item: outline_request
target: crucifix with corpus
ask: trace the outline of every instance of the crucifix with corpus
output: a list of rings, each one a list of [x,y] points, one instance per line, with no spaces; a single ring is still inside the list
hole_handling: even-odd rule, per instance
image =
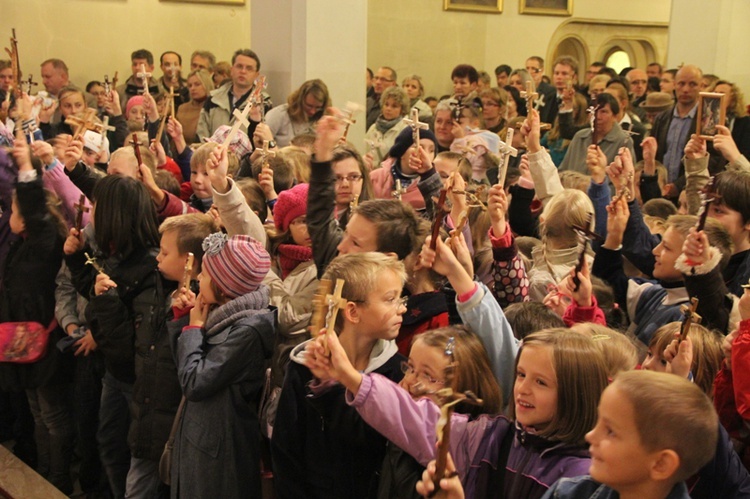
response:
[[[32,87],[38,86],[38,83],[33,81],[33,75],[30,74],[27,80],[23,81],[23,83],[26,87],[26,92],[24,92],[28,95],[32,95],[31,94]]]
[[[498,184],[503,185],[506,177],[510,159],[510,156],[517,157],[518,153],[518,150],[512,146],[512,143],[514,135],[514,130],[512,127],[508,127],[506,134],[506,142],[500,141],[499,144],[499,152],[502,158],[501,163],[501,170],[498,174]]]
[[[601,241],[603,238],[591,230],[591,226],[593,221],[593,217],[590,213],[588,216],[588,220],[585,226],[581,226],[573,224],[572,227],[577,234],[580,240],[582,240],[582,246],[579,253],[578,261],[575,268],[575,273],[573,277],[574,291],[578,291],[581,283],[580,279],[578,278],[578,274],[583,267],[586,255],[586,252],[589,242],[594,240]]]
[[[600,139],[598,136],[597,121],[597,114],[601,106],[597,104],[598,105],[593,105],[586,109],[590,116],[590,123],[592,134],[592,145],[598,146]]]
[[[83,225],[83,217],[84,213],[90,211],[90,207],[86,205],[86,198],[85,194],[81,194],[80,197],[79,202],[74,204],[76,210],[75,229],[80,232]]]
[[[140,66],[140,71],[136,75],[137,78],[140,79],[143,87],[143,95],[149,95],[149,82],[152,74],[146,71],[145,64],[142,63]]]
[[[270,149],[269,150],[270,141],[264,139],[263,143],[263,147],[260,151],[261,159],[262,163],[262,167],[265,168],[269,166],[268,159],[270,157],[276,157],[276,152]]]
[[[419,109],[415,107],[411,109],[411,118],[404,118],[403,122],[412,128],[412,135],[413,143],[416,150],[419,146],[420,136],[420,129],[428,129],[429,125],[425,123],[419,121]]]
[[[95,124],[95,126],[98,130],[101,135],[100,150],[104,145],[106,136],[109,131],[114,131],[117,129],[113,126],[109,126],[109,115],[105,115],[102,124]]]
[[[253,85],[253,89],[251,94],[248,99],[251,106],[259,106],[261,114],[261,122],[265,122],[265,109],[263,103],[264,99],[262,93],[267,86],[266,79],[265,75],[259,75],[255,80]]]

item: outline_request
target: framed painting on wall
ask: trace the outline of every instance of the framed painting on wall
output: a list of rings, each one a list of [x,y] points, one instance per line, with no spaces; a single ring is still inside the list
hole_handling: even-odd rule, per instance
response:
[[[571,16],[573,8],[573,0],[520,0],[520,6],[519,13],[524,14],[550,15],[567,16]]]
[[[450,10],[476,12],[494,13],[497,14],[502,12],[503,0],[444,0],[444,10]]]
[[[246,0],[159,0],[162,2],[168,2],[191,3],[202,3],[206,4],[229,5],[245,5]]]

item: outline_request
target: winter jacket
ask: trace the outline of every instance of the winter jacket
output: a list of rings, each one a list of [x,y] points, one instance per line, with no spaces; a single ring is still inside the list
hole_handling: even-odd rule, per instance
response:
[[[504,417],[481,416],[471,422],[467,415],[454,413],[451,418],[450,451],[468,498],[498,497],[498,481],[502,479],[504,498],[540,498],[558,478],[585,475],[590,465],[590,458],[585,447],[550,441],[529,433]],[[436,457],[436,424],[440,415],[440,409],[431,399],[423,398],[415,401],[407,391],[381,376],[372,374],[364,376],[357,395],[347,392],[347,402],[355,407],[364,420],[396,445],[408,452],[424,466]],[[512,438],[506,463],[497,462],[505,438]]]
[[[551,487],[544,496],[543,499],[619,499],[619,494],[609,487],[594,481],[589,475],[572,478],[562,478]],[[678,482],[664,499],[688,499],[691,497],[688,493],[687,488],[684,482]]]
[[[206,330],[190,326],[180,330],[181,323],[170,322],[169,327],[175,347],[174,353],[178,368],[179,381],[186,399],[184,410],[176,435],[173,455],[171,497],[239,499],[261,497],[260,460],[260,426],[258,416],[258,406],[263,386],[265,364],[270,356],[273,342],[274,312],[268,308],[268,290],[264,285],[257,291],[237,298],[211,312],[206,323]]]
[[[402,118],[384,133],[378,130],[376,123],[369,127],[365,135],[365,140],[375,141],[380,144],[372,150],[373,159],[372,164],[373,169],[377,169],[381,163],[385,160],[398,135],[407,125]]]
[[[292,139],[298,135],[308,133],[315,133],[315,126],[318,121],[304,122],[293,122],[288,112],[289,104],[284,104],[271,109],[265,117],[266,122],[272,133],[278,147],[284,147],[290,145]]]
[[[300,363],[306,342],[294,349],[281,395],[271,445],[276,496],[280,499],[295,499],[303,497],[314,499],[359,498],[376,497],[379,475],[386,449],[386,439],[365,422],[354,409],[345,403],[343,386],[336,384],[326,385],[323,390],[312,392],[313,374]],[[397,353],[395,342],[380,340],[374,348],[366,372],[374,372],[396,382],[403,377],[400,365],[405,358]]]
[[[312,242],[313,254],[318,276],[322,276],[331,260],[337,256],[338,252],[337,247],[343,237],[343,231],[334,216],[335,198],[334,176],[330,162],[317,162],[313,157],[309,185],[307,209],[307,221],[308,229]]]

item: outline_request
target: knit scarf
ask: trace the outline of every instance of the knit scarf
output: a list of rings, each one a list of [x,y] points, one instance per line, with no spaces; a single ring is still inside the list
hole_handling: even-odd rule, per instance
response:
[[[267,286],[261,284],[257,290],[238,297],[220,306],[216,309],[209,313],[205,326],[206,337],[210,337],[217,334],[227,327],[244,318],[265,312],[269,305],[269,290]]]
[[[306,247],[294,244],[280,244],[277,250],[279,257],[279,263],[281,267],[282,279],[284,279],[301,263],[309,261],[313,258],[312,249],[311,247]]]
[[[391,120],[386,120],[381,114],[376,121],[376,129],[380,132],[384,134],[399,122],[404,118],[399,116]]]

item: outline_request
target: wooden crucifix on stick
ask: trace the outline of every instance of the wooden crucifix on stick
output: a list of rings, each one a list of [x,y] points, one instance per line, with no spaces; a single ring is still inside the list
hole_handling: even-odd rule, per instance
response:
[[[78,203],[74,204],[76,211],[75,228],[79,233],[82,228],[83,224],[83,217],[84,213],[90,211],[90,207],[86,205],[86,198],[85,194],[81,194]]]
[[[145,68],[145,64],[142,63],[140,66],[140,71],[136,75],[137,78],[141,80],[143,87],[143,95],[149,95],[149,82],[152,75],[151,73],[147,72]]]
[[[138,138],[137,133],[133,133],[131,143],[134,149],[134,153],[136,157],[139,167],[143,162],[140,149],[140,146],[145,144],[139,142]]]
[[[331,295],[332,282],[327,279],[321,279],[317,292],[313,299],[313,314],[310,324],[310,329],[312,337],[318,337],[322,335],[335,334],[335,323],[339,310],[346,307],[347,300],[342,298],[342,294],[345,281],[337,278],[335,287]],[[327,355],[329,351],[327,341],[324,345],[324,350]],[[323,333],[320,332],[325,329]]]
[[[446,202],[448,189],[449,187],[447,186],[440,190],[440,194],[435,207],[435,212],[431,230],[431,234],[432,238],[430,244],[430,249],[434,251],[437,245],[437,240],[440,236],[440,229],[444,219],[448,212],[446,208]]]
[[[517,157],[518,153],[518,150],[512,146],[512,143],[514,135],[514,130],[512,127],[508,127],[507,129],[505,142],[499,141],[499,151],[501,155],[500,170],[498,173],[498,179],[497,183],[500,185],[504,185],[509,165],[510,157]]]
[[[683,341],[688,335],[691,327],[693,323],[698,324],[702,321],[702,317],[696,313],[699,300],[697,297],[691,297],[689,306],[686,304],[680,307],[683,314],[683,319],[680,330],[678,341],[679,342]]]
[[[262,168],[265,168],[269,166],[268,159],[270,157],[276,157],[276,152],[270,149],[270,141],[264,139],[263,143],[263,147],[260,152],[262,164]]]
[[[345,126],[344,132],[340,140],[341,144],[346,143],[349,129],[351,125],[357,123],[353,116],[364,109],[361,105],[354,102],[347,102],[344,110],[339,113],[338,120],[342,122]]]
[[[592,105],[586,110],[590,115],[590,123],[592,134],[592,144],[598,147],[599,139],[597,132],[597,113],[601,106],[599,105]]]
[[[259,106],[261,114],[261,122],[265,122],[265,110],[264,105],[263,92],[267,86],[266,79],[265,75],[259,75],[255,80],[253,86],[253,90],[248,99],[251,106]]]
[[[24,92],[28,95],[32,95],[31,94],[32,87],[38,86],[38,83],[33,81],[33,76],[34,75],[30,74],[27,80],[24,80],[23,83],[26,87],[26,92]]]
[[[586,225],[585,226],[581,226],[573,224],[572,227],[579,237],[582,242],[582,245],[579,254],[578,261],[575,268],[575,273],[573,277],[574,291],[578,291],[581,283],[578,274],[583,267],[589,242],[596,240],[601,241],[602,237],[591,230],[591,226],[593,221],[593,216],[589,213]]]
[[[15,29],[14,27],[12,30],[12,35],[10,39],[10,48],[4,48],[9,57],[11,64],[12,78],[13,82],[11,87],[17,98],[20,98],[22,90],[22,75],[20,67],[20,62],[18,52],[18,46]],[[8,97],[10,94],[10,90],[9,88]]]
[[[101,135],[100,147],[100,151],[104,147],[106,136],[109,131],[114,131],[117,129],[113,126],[109,126],[109,115],[105,115],[101,124],[95,124],[95,126]]]
[[[412,131],[412,138],[415,150],[419,147],[420,137],[420,130],[425,128],[425,130],[429,129],[429,125],[425,123],[419,121],[419,109],[415,107],[411,109],[411,118],[404,118],[404,123],[411,127]]]

